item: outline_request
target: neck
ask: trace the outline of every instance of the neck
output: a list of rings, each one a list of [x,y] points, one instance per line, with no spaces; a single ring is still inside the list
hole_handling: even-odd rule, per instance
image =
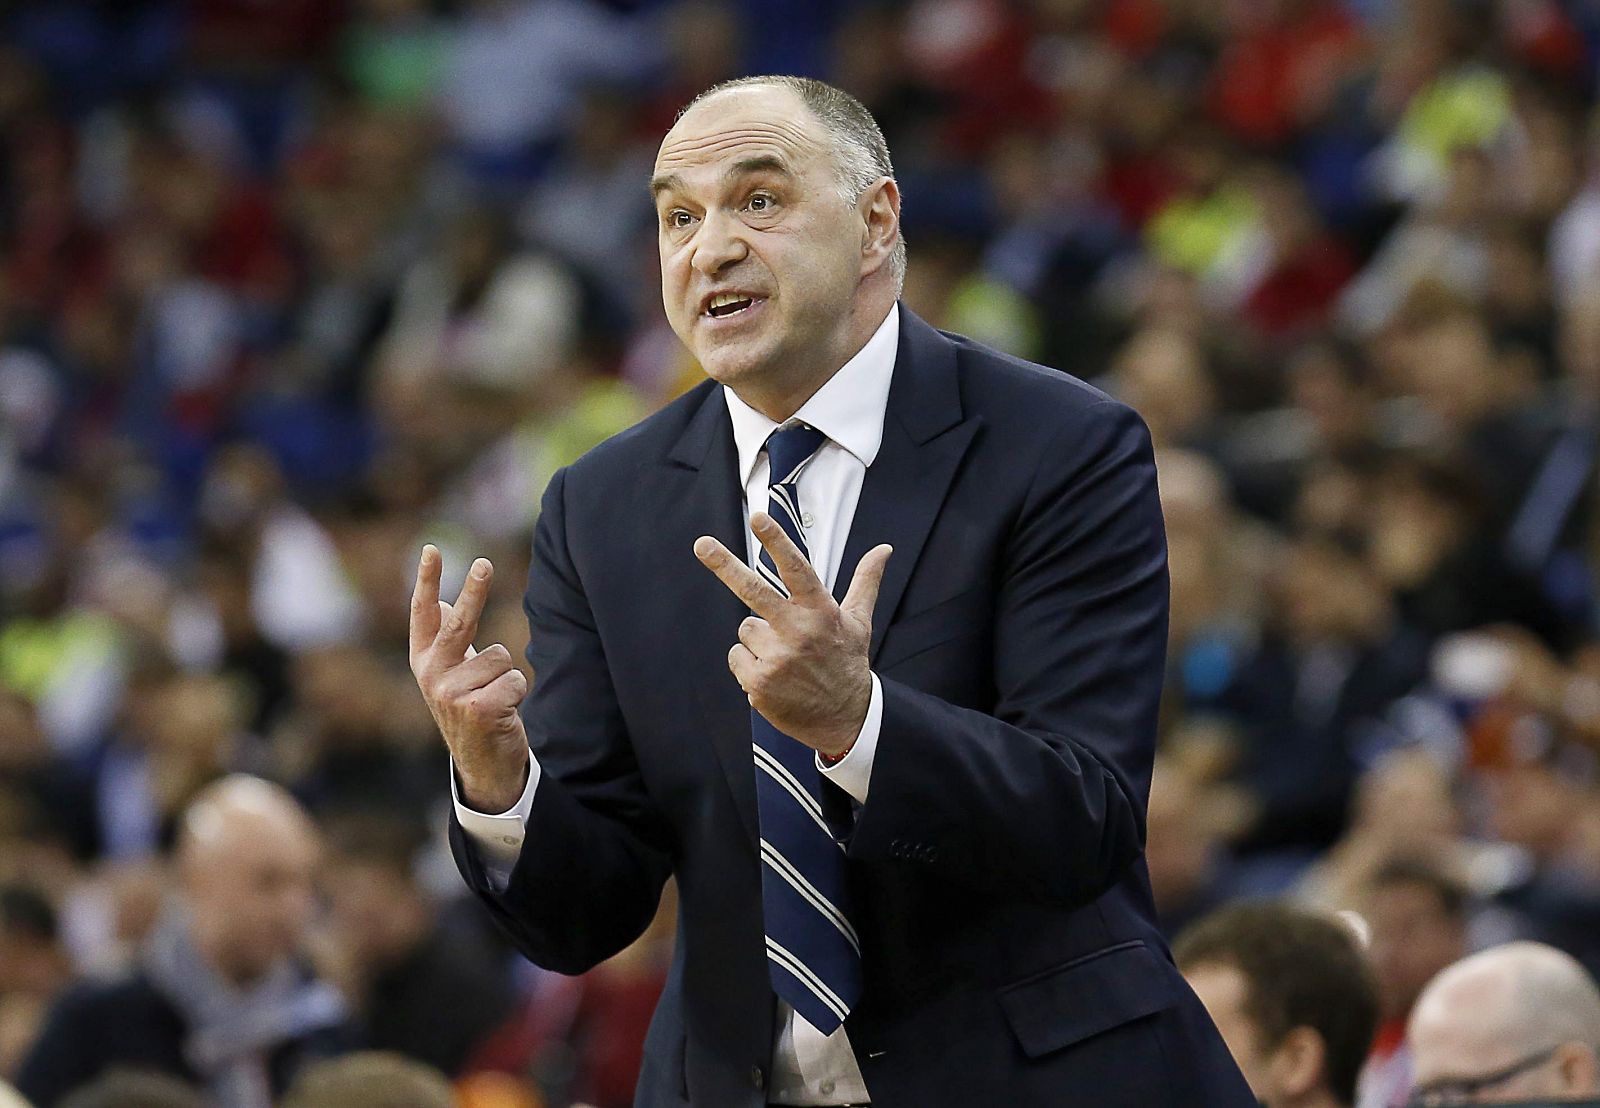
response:
[[[876,297],[867,302],[857,302],[852,308],[850,321],[838,346],[820,365],[799,366],[793,374],[775,375],[783,379],[738,384],[731,387],[736,395],[753,409],[779,424],[788,420],[825,384],[846,364],[860,352],[886,319],[894,303],[892,296],[887,299]]]

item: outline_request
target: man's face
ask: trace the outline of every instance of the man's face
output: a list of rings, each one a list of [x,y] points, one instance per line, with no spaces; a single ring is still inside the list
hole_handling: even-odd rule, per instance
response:
[[[1270,1053],[1264,1049],[1260,1030],[1247,1013],[1248,983],[1242,972],[1233,966],[1213,963],[1185,968],[1184,975],[1211,1017],[1252,1092],[1261,1103],[1270,1105],[1275,1086],[1271,1070]]]
[[[1404,1018],[1423,988],[1434,975],[1463,955],[1464,937],[1460,923],[1449,916],[1435,893],[1424,885],[1392,882],[1373,890],[1367,900],[1365,913],[1371,927],[1370,955],[1379,984],[1382,1009],[1386,1018]]]
[[[752,86],[717,93],[686,113],[665,137],[656,161],[653,181],[665,311],[673,329],[713,379],[737,389],[742,382],[763,389],[802,379],[829,360],[843,361],[856,291],[863,275],[866,226],[862,208],[844,198],[832,139],[795,93],[780,86]]]
[[[189,881],[189,895],[197,920],[218,938],[217,950],[228,965],[221,967],[241,979],[259,974],[300,946],[316,908],[314,877],[320,854],[316,841],[302,829],[250,820],[250,825],[229,829],[227,843],[198,864]]]
[[[1525,1042],[1518,1031],[1486,1016],[1482,1006],[1455,1004],[1446,1012],[1435,1008],[1419,1013],[1407,1031],[1413,1059],[1413,1083],[1418,1095],[1432,1089],[1459,1089],[1449,1102],[1465,1104],[1491,1104],[1548,1098],[1556,1101],[1595,1094],[1592,1065],[1579,1056],[1593,1049],[1576,1043],[1552,1049]]]

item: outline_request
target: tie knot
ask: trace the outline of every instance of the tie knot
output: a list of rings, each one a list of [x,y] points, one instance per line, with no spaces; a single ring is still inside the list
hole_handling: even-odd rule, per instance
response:
[[[773,485],[792,482],[800,469],[826,439],[826,435],[821,431],[802,423],[792,423],[779,428],[768,437],[766,444],[769,460],[769,483]]]

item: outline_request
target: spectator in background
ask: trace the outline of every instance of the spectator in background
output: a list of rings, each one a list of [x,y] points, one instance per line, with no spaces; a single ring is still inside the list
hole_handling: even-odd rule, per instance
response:
[[[351,991],[365,1030],[365,1044],[375,1050],[390,1051],[423,1062],[453,1077],[459,1075],[486,1038],[510,1013],[512,998],[506,971],[492,949],[469,935],[452,934],[443,926],[432,898],[418,885],[414,872],[417,855],[426,842],[426,829],[398,807],[390,814],[354,814],[330,819],[331,858],[324,881],[333,938],[347,962]],[[314,1103],[334,1103],[325,1097]]]
[[[0,885],[0,1077],[14,1074],[25,1050],[31,1044],[53,997],[69,982],[72,967],[60,941],[57,914],[45,895],[32,884],[10,882]]]
[[[548,252],[519,248],[509,218],[488,207],[465,211],[452,221],[435,252],[414,265],[402,280],[391,323],[375,354],[375,399],[379,409],[400,434],[417,439],[436,451],[448,447],[457,449],[483,433],[483,422],[493,417],[485,407],[504,406],[504,397],[524,395],[571,355],[581,310],[580,287],[566,266]]]
[[[266,1108],[306,1061],[340,1051],[352,1038],[343,999],[311,970],[302,953],[311,916],[319,849],[318,834],[302,809],[282,789],[255,778],[233,775],[206,789],[184,814],[175,858],[182,892],[150,938],[135,971],[115,981],[81,983],[61,996],[18,1076],[19,1089],[41,1108],[54,1108],[68,1093],[116,1065],[148,1068],[202,1084],[221,1108]]]
[[[1412,1099],[1425,1105],[1585,1099],[1600,1095],[1600,988],[1576,960],[1552,947],[1519,941],[1477,953],[1445,969],[1430,982],[1416,1003],[1407,1032],[1416,1070]]]
[[[1174,945],[1174,958],[1216,1023],[1254,1093],[1266,1108],[1349,1108],[1354,1104],[1358,1075],[1377,1024],[1378,1000],[1372,973],[1353,934],[1338,921],[1279,902],[1245,901],[1221,909],[1185,930]]]
[[[124,1069],[115,1069],[81,1087],[60,1102],[60,1108],[209,1108],[205,1097],[188,1083],[164,1074]]]
[[[1406,1023],[1423,988],[1441,970],[1464,955],[1466,947],[1467,901],[1461,889],[1436,869],[1424,863],[1398,861],[1381,868],[1372,878],[1366,893],[1363,914],[1370,929],[1369,953],[1378,987],[1380,1019],[1378,1031],[1361,1077],[1359,1108],[1389,1108],[1402,1102],[1411,1084],[1412,1057],[1405,1043]]]
[[[281,1108],[451,1108],[455,1104],[449,1084],[440,1073],[426,1065],[399,1055],[372,1051],[357,1053],[311,1065],[297,1079],[281,1103]]]

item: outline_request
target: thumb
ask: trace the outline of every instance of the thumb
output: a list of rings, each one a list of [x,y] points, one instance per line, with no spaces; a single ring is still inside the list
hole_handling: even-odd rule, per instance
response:
[[[881,584],[893,548],[885,544],[875,547],[862,557],[856,568],[849,588],[840,606],[842,612],[855,618],[870,626]]]

